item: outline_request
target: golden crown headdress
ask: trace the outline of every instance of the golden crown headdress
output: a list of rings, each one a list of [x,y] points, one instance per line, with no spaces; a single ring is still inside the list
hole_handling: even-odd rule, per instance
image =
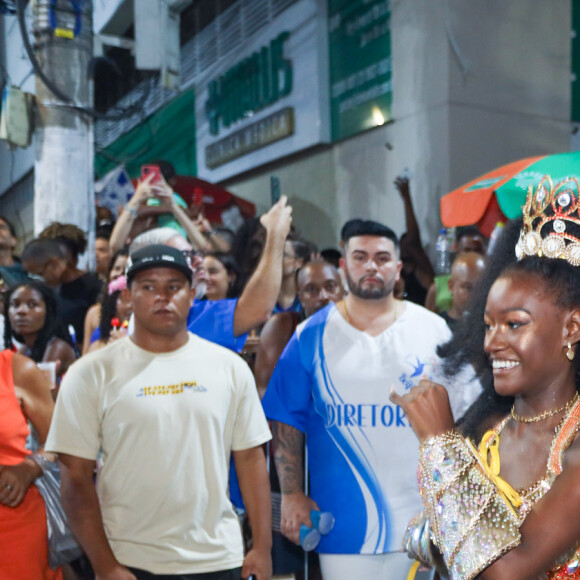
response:
[[[580,218],[579,212],[580,202],[580,184],[576,178],[572,177],[559,181],[555,186],[549,176],[545,176],[540,182],[534,191],[533,186],[529,186],[526,202],[522,209],[524,223],[516,249],[516,254],[518,261],[526,256],[536,256],[563,259],[575,266],[580,266]]]

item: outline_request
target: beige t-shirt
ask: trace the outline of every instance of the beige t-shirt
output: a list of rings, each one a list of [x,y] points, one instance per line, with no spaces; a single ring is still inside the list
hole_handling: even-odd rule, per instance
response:
[[[97,488],[106,533],[116,558],[123,564],[161,574],[202,573],[239,567],[244,559],[239,523],[228,496],[228,476],[230,452],[255,447],[270,439],[270,432],[262,410],[251,371],[241,357],[223,348],[191,334],[188,343],[176,351],[160,354],[144,351],[127,337],[84,357],[71,366],[62,383],[46,446],[47,450],[95,460],[102,449]]]

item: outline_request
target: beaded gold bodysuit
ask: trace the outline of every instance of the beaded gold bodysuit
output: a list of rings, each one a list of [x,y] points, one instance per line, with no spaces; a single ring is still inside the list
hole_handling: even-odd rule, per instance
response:
[[[577,402],[565,416],[557,428],[550,450],[546,471],[543,477],[527,489],[516,491],[522,501],[517,510],[519,518],[522,523],[533,507],[550,489],[555,479],[562,472],[562,457],[564,452],[573,441],[580,427],[580,402]],[[548,579],[553,580],[580,580],[580,545],[577,549],[566,555],[557,566],[548,572]],[[510,418],[509,414],[495,428],[484,435],[480,447],[480,454],[484,454],[499,443],[499,435]]]
[[[479,449],[456,431],[450,431],[422,442],[419,455],[418,480],[424,506],[424,526],[410,525],[405,545],[408,552],[429,565],[438,565],[437,559],[423,544],[429,545],[429,539],[434,542],[443,560],[451,580],[472,580],[506,552],[517,547],[521,541],[521,526],[533,507],[551,488],[556,478],[561,474],[563,453],[574,440],[580,428],[580,401],[576,400],[556,429],[549,454],[545,475],[528,489],[518,492],[500,477],[499,436],[508,419],[504,420],[483,436]],[[578,546],[563,555],[547,575],[550,580],[580,580],[580,550]]]

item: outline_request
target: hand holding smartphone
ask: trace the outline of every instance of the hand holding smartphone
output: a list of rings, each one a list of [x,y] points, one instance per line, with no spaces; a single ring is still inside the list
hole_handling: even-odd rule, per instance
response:
[[[143,181],[152,176],[149,183],[152,185],[159,183],[163,181],[163,176],[161,172],[160,167],[156,165],[143,165],[141,168],[141,180]]]

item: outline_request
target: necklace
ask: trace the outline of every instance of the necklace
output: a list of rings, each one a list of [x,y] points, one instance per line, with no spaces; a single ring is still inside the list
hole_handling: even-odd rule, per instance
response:
[[[347,303],[345,298],[343,301],[342,299],[342,304],[344,308],[344,311],[345,319],[348,324],[352,324],[351,321],[347,307]],[[398,312],[398,305],[397,300],[394,300],[394,316],[393,323],[397,320]]]
[[[579,398],[578,393],[567,403],[569,407],[556,428],[555,428],[544,475],[526,488],[515,489],[508,485],[508,494],[512,495],[510,489],[518,495],[521,501],[517,501],[519,515],[523,520],[535,504],[550,488],[555,476],[561,472],[554,469],[554,459],[558,459],[561,467],[561,457],[563,452],[569,444],[571,435],[575,435],[580,423],[580,417],[576,417],[572,426],[569,425],[570,419],[577,409],[576,402]],[[486,432],[482,438],[479,449],[479,453],[485,465],[500,479],[500,463],[499,448],[500,434],[512,416],[508,414],[492,429]]]
[[[515,413],[515,402],[512,408],[510,414],[511,418],[518,422],[525,423],[529,423],[538,422],[555,415],[563,411],[568,412],[571,407],[579,400],[579,395],[577,391],[573,398],[569,400],[566,404],[556,409],[548,410],[538,415],[531,417],[524,417],[520,416]]]

